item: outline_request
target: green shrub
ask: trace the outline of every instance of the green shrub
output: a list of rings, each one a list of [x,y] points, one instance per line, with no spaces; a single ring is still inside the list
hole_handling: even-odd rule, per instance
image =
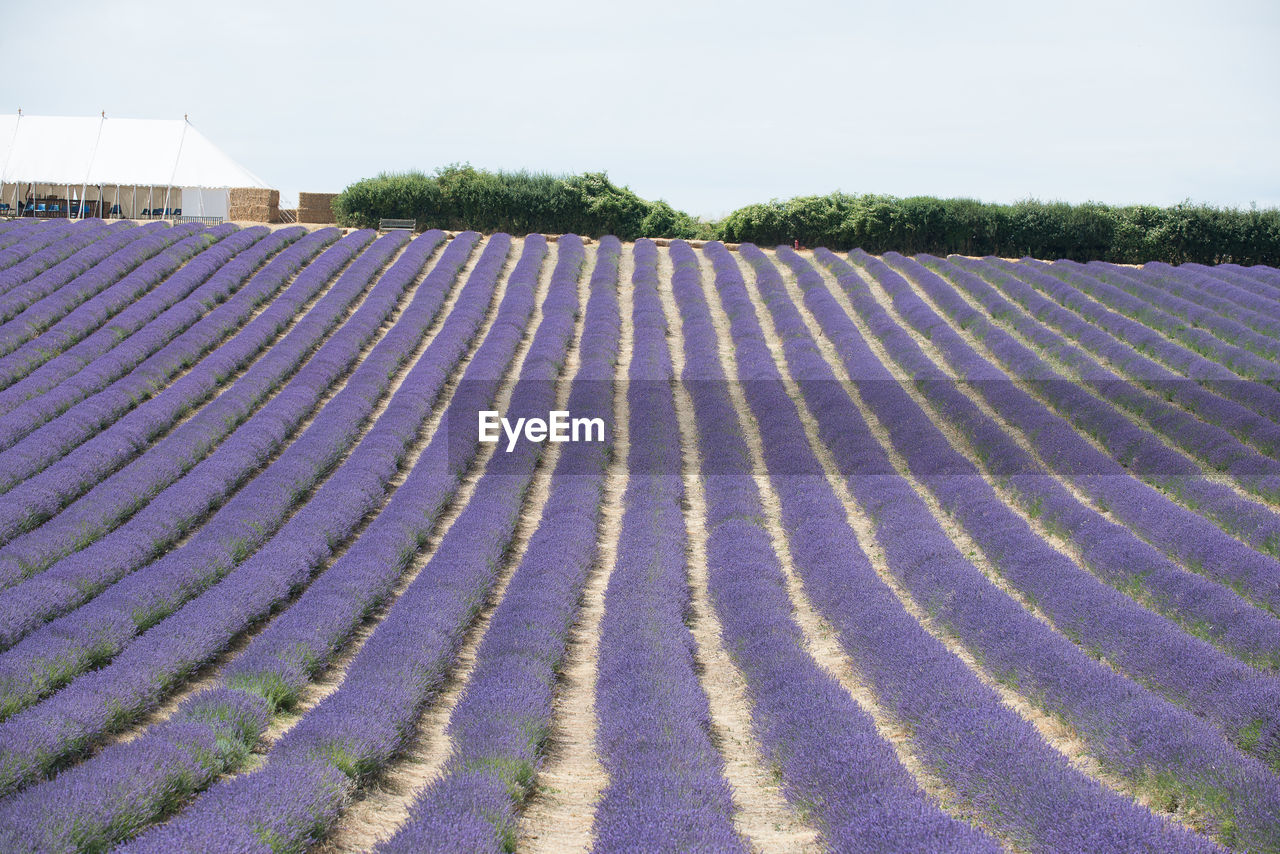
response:
[[[859,247],[876,254],[889,250],[911,253],[1023,256],[1137,263],[1153,260],[1209,263],[1280,264],[1280,211],[1223,209],[1185,203],[1169,208],[1146,206],[1113,207],[1096,203],[1075,204],[1029,200],[1010,205],[990,204],[968,199],[906,198],[838,193],[751,205],[733,212],[717,225],[724,240],[770,245],[798,240],[803,244],[841,250]]]
[[[1280,265],[1280,210],[1224,209],[1186,203],[1169,208],[1029,201],[1006,205],[971,200],[835,193],[748,205],[713,223],[701,221],[660,201],[648,201],[611,182],[605,173],[563,175],[523,172],[491,172],[456,163],[429,175],[419,172],[387,173],[352,184],[333,201],[339,224],[373,228],[382,217],[415,218],[418,228],[474,229],[485,232],[504,231],[514,234],[571,232],[595,238],[609,233],[627,241],[642,237],[699,238],[772,245],[795,242],[839,251],[859,247],[869,252],[1023,256],[1137,263],[1152,261]]]
[[[465,165],[448,165],[430,176],[419,172],[384,174],[349,185],[333,202],[340,225],[373,228],[382,217],[414,218],[419,228],[473,229],[486,232],[503,231],[514,234],[571,232],[594,237],[613,234],[627,241],[642,237],[676,237],[715,236],[710,227],[660,201],[646,201],[627,188],[614,185],[604,172],[565,176],[525,172],[490,172]]]

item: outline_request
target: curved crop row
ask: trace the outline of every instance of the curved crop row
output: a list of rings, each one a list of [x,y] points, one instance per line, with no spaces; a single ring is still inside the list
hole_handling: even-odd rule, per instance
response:
[[[1262,763],[1235,750],[1206,722],[1176,708],[1087,655],[1064,636],[1052,631],[996,587],[957,551],[934,522],[941,548],[952,555],[946,566],[895,574],[903,585],[993,673],[1052,714],[1068,722],[1105,767],[1131,780],[1133,785],[1164,799],[1175,791],[1178,804],[1190,805],[1213,822],[1214,831],[1228,842],[1242,839],[1264,850],[1280,846],[1279,829],[1271,819],[1280,807],[1280,783]],[[941,434],[894,379],[838,307],[812,311],[837,346],[851,377],[878,382],[859,382],[859,391],[889,434],[889,440],[920,477],[950,513],[960,513],[986,484],[979,476],[954,474],[937,462],[953,455]],[[818,295],[823,285],[820,279],[805,286],[805,296]],[[857,282],[841,282],[852,300],[859,300]],[[794,268],[801,279],[813,271],[801,260]],[[1149,738],[1154,726],[1162,733],[1159,745]],[[834,434],[842,437],[858,435],[851,427]],[[828,438],[833,454],[844,450]],[[841,465],[841,471],[859,471],[855,466]],[[919,531],[912,550],[919,548]]]
[[[605,612],[601,622],[596,693],[596,749],[609,780],[594,813],[594,851],[744,851],[745,845],[732,823],[733,804],[720,756],[709,738],[709,705],[694,668],[692,637],[684,619],[691,605],[686,572],[686,532],[682,512],[683,491],[679,429],[671,387],[673,368],[665,337],[669,328],[658,292],[657,249],[651,241],[640,241],[634,246],[633,301],[634,344],[628,386],[629,436],[628,475],[616,561],[605,592]]]
[[[235,232],[213,245],[182,265],[153,290],[135,300],[113,317],[103,320],[95,330],[86,332],[80,340],[63,348],[37,365],[19,359],[19,353],[12,354],[16,361],[5,366],[5,387],[0,393],[0,414],[8,412],[24,401],[41,395],[92,363],[104,354],[128,341],[133,334],[148,326],[163,312],[186,300],[203,301],[209,309],[218,302],[203,286],[237,257],[247,257],[255,245],[263,244],[270,233],[264,228],[251,228]],[[153,339],[152,350],[166,343],[166,339]],[[243,276],[237,284],[241,284],[248,278]]]
[[[0,827],[47,828],[33,838],[51,840],[65,833],[88,833],[98,840],[135,832],[138,809],[151,819],[173,806],[175,797],[208,784],[219,770],[242,762],[247,748],[259,737],[274,710],[291,702],[278,679],[245,678],[245,665],[255,659],[283,666],[303,650],[292,638],[279,645],[280,660],[272,654],[282,636],[302,630],[340,644],[355,626],[330,639],[341,623],[335,593],[365,594],[367,588],[351,584],[350,571],[386,571],[385,554],[402,548],[377,531],[396,530],[406,517],[396,515],[404,501],[421,496],[406,492],[418,478],[412,474],[361,539],[320,576],[321,585],[313,585],[234,661],[241,669],[219,680],[223,686],[203,691],[184,702],[170,720],[126,744],[107,748],[96,758],[25,792],[0,809]],[[129,717],[157,703],[168,686],[211,655],[305,580],[369,511],[376,511],[387,482],[436,399],[419,392],[443,386],[449,362],[459,357],[473,329],[463,318],[474,309],[460,312],[458,321],[442,330],[443,346],[424,355],[374,430],[300,513],[264,548],[220,583],[150,631],[112,666],[88,677],[92,683],[80,694],[96,711],[97,734],[116,724],[124,701]],[[233,707],[247,709],[246,727],[222,744],[219,761],[209,775],[192,781],[167,747],[175,738],[197,746],[221,725],[206,710],[225,707],[229,697]],[[468,282],[482,317],[509,243],[496,238]],[[117,780],[115,786],[87,808],[62,797],[91,781]],[[122,757],[147,757],[136,773],[122,780],[114,777]],[[76,739],[94,738],[96,734],[80,723]],[[358,623],[369,603],[355,602],[354,621]],[[0,745],[11,724],[21,721],[21,715],[0,726]],[[136,679],[139,663],[148,671],[148,679]],[[495,366],[481,361],[476,370],[493,372]],[[306,684],[310,671],[302,671],[296,688]],[[307,659],[317,668],[325,661],[318,656]],[[27,738],[45,736],[33,727]],[[40,715],[27,714],[34,724]],[[413,549],[403,551],[406,562]]]
[[[1051,547],[998,498],[993,488],[978,477],[978,467],[947,444],[940,430],[925,434],[916,433],[900,453],[922,482],[967,531],[1009,583],[1053,621],[1056,630],[1153,690],[1209,719],[1233,741],[1266,754],[1268,739],[1257,739],[1280,726],[1280,681],[1230,658],[1094,578]],[[968,400],[882,308],[861,291],[853,300],[854,307],[894,360],[901,365],[925,396],[934,400],[944,420],[965,420],[981,429],[985,453],[1015,471],[1025,471],[1035,464]],[[963,375],[972,378],[999,376],[997,371],[968,348],[900,278],[895,280],[882,268],[879,275],[900,313],[916,323],[919,330],[935,344],[968,358]],[[1005,391],[989,382],[991,395]]]
[[[286,377],[304,361],[316,343],[334,328],[345,311],[365,293],[373,271],[367,270],[363,276],[338,276],[368,240],[368,234],[337,252],[327,252],[303,270],[293,288],[261,314],[231,343],[242,347],[225,346],[164,391],[22,483],[10,489],[0,510],[0,541],[8,541],[0,551],[0,583],[10,583],[48,565],[51,555],[30,564],[13,556],[21,545],[14,536],[32,529],[86,492],[98,488],[106,478],[142,453],[154,449],[150,442],[162,434],[166,440],[178,435],[174,425],[184,428],[184,443],[168,442],[180,456],[174,464],[196,459],[273,391],[273,384]],[[263,354],[233,385],[237,395],[216,394],[212,403],[239,404],[228,412],[241,415],[230,423],[217,419],[209,425],[182,419],[198,402],[217,391],[230,372],[227,360],[237,365],[257,356]],[[299,319],[300,297],[309,298],[325,294]],[[65,554],[77,549],[75,542],[50,543],[50,547]],[[141,471],[143,477],[164,477],[166,470]],[[296,325],[279,341],[272,342],[273,337],[296,321]],[[208,407],[196,411],[207,420]],[[252,371],[257,382],[245,381]]]
[[[1127,290],[1125,283],[1132,281],[1143,289],[1158,288],[1189,302],[1187,310],[1198,317],[1207,309],[1218,317],[1233,319],[1275,343],[1280,343],[1280,320],[1274,316],[1277,307],[1275,302],[1259,295],[1251,288],[1240,285],[1250,283],[1247,278],[1243,280],[1226,271],[1213,271],[1193,265],[1175,268],[1165,264],[1151,264],[1129,270],[1118,266],[1091,262],[1086,267],[1092,274],[1109,276]]]
[[[1000,427],[985,416],[949,381],[928,381],[916,386],[936,407],[936,412],[968,439],[981,463],[1014,497],[1021,509],[1079,550],[1083,564],[1117,588],[1181,623],[1185,629],[1254,664],[1271,669],[1280,668],[1280,622],[1220,585],[1179,566],[1125,526],[1110,521],[1080,501]],[[969,383],[988,385],[987,398],[1011,401],[1000,412],[1035,412],[1038,406],[992,365],[984,360],[901,282],[887,281],[888,291],[903,319],[938,349],[953,369]],[[980,340],[988,338],[987,321],[936,276],[916,262],[886,255],[898,268],[910,275],[951,321]],[[935,371],[912,346],[903,344],[890,348],[891,356],[908,372],[925,378]],[[1069,471],[1090,463],[1067,451],[1050,455],[1055,466]],[[1018,429],[1035,429],[1033,421],[1010,422]]]
[[[0,291],[0,295],[4,295],[63,260],[101,236],[134,228],[132,223],[122,222],[110,225],[93,219],[66,226],[61,223],[16,237],[15,244],[0,250]]]
[[[707,514],[708,589],[721,621],[724,641],[748,681],[757,736],[769,761],[780,770],[788,799],[819,819],[832,850],[995,852],[1001,847],[984,833],[946,815],[929,800],[878,733],[871,717],[807,653],[801,632],[791,617],[792,607],[778,557],[763,522],[765,512],[754,480],[752,459],[720,365],[717,341],[693,251],[685,243],[672,243],[672,291],[681,311],[686,359],[683,381],[691,396],[701,442]],[[784,413],[770,402],[772,357],[759,339],[737,338],[734,358],[746,398],[763,431],[777,435],[775,424],[767,423]],[[773,479],[786,518],[820,486],[809,475]],[[742,291],[722,262],[716,288],[734,323],[741,325]],[[796,530],[790,539],[801,560],[812,560],[812,534]],[[803,460],[807,449],[787,443],[777,450],[794,460]],[[860,552],[847,557],[866,565],[866,556]]]
[[[144,836],[125,850],[199,851],[221,839],[227,827],[235,828],[239,845],[262,839],[278,851],[295,851],[326,830],[355,782],[375,774],[401,749],[422,708],[438,691],[466,629],[497,577],[540,455],[540,447],[527,444],[524,451],[493,455],[472,496],[419,573],[391,607],[351,663],[339,688],[311,709],[276,743],[262,768],[211,789],[173,821]],[[492,402],[524,336],[533,335],[507,411],[546,412],[554,402],[554,385],[572,338],[583,252],[576,239],[565,237],[543,306],[543,321],[534,332],[526,327],[534,309],[536,277],[546,252],[543,240],[527,237],[525,251],[508,285],[499,317],[444,416],[470,414]],[[369,560],[370,546],[382,555],[378,569],[357,563],[344,571],[385,573],[403,566],[434,520],[416,503],[460,474],[448,469],[475,453],[477,442],[461,452],[453,448],[448,465],[421,459],[394,498],[409,500],[385,511],[404,519],[395,537],[377,543],[372,525],[347,555]],[[334,642],[355,624],[341,623],[308,632],[314,640],[323,632]],[[252,669],[239,669],[229,677],[232,685],[261,685]],[[269,803],[259,795],[289,786],[295,793],[289,802]],[[271,655],[255,661],[275,672],[285,662]],[[422,473],[428,481],[410,485]]]
[[[243,250],[267,234],[266,228],[239,231],[231,225],[195,234],[169,247],[122,278],[118,283],[77,308],[33,340],[28,341],[0,359],[0,384],[5,391],[43,365],[72,349],[86,362],[125,338],[161,310],[186,295],[204,280],[196,277],[203,270],[206,277],[217,269],[205,263],[193,262],[194,257],[208,252],[210,257],[229,258],[224,249]],[[17,394],[26,396],[39,392],[29,385]],[[94,270],[94,275],[105,275],[106,271]],[[224,252],[215,251],[221,243]]]
[[[18,402],[0,417],[0,455],[8,467],[0,478],[0,492],[5,491],[128,411],[164,389],[175,375],[189,367],[244,326],[256,307],[275,296],[286,280],[337,239],[336,230],[324,230],[302,237],[300,229],[279,231],[225,267],[188,298],[167,310],[130,337],[86,365],[70,364],[70,375],[59,379],[56,385]],[[88,398],[93,401],[34,437],[29,436]],[[60,360],[54,360],[26,379],[31,380]],[[13,392],[24,384],[20,383],[4,391]]]
[[[774,365],[760,357],[742,378],[761,428],[767,466],[779,486],[784,525],[790,533],[797,568],[814,603],[839,631],[839,638],[889,712],[909,726],[921,757],[994,831],[1031,850],[1208,850],[1212,847],[1107,790],[1079,772],[1041,740],[1031,725],[1001,704],[996,695],[912,617],[866,561],[850,561],[848,556],[862,554],[843,508],[824,478],[798,478],[797,470],[822,474]],[[979,613],[991,613],[1000,595],[958,551],[909,484],[902,479],[815,347],[793,304],[765,296],[781,335],[790,341],[788,365],[827,445],[845,477],[850,492],[869,515],[889,571],[911,596],[952,632],[963,632]],[[874,409],[884,402],[896,407],[891,420],[909,421],[911,412],[898,396],[906,394],[887,374],[813,270],[801,260],[796,272],[806,303]],[[708,244],[736,348],[764,349],[765,345],[738,268],[721,246]],[[1009,636],[1006,619],[1001,619],[999,635],[983,636],[985,658],[1020,656],[1026,647]]]
[[[0,511],[0,533],[10,539],[0,550],[0,579],[7,583],[39,573],[56,561],[83,548],[142,507],[163,488],[184,475],[268,400],[295,402],[278,394],[303,365],[316,364],[310,357],[339,328],[346,312],[354,305],[362,305],[379,271],[404,242],[393,237],[361,254],[307,314],[257,362],[205,406],[131,461],[128,453],[86,455],[84,447],[8,493],[6,504]],[[307,270],[326,280],[336,274],[319,261]],[[355,346],[345,346],[346,356],[355,359]],[[288,432],[283,424],[272,427],[278,436]],[[308,389],[313,401],[324,389]],[[299,406],[291,415],[296,421],[303,416]],[[336,364],[327,374],[330,381],[337,375]],[[391,306],[384,304],[379,323]]]
[[[1276,354],[1274,343],[1238,322],[1205,310],[1196,311],[1194,305],[1165,290],[1150,287],[1128,280],[1133,293],[1113,283],[1113,275],[1093,269],[1071,262],[1050,264],[1029,259],[1021,267],[1055,276],[1073,285],[1103,304],[1131,317],[1225,366],[1242,377],[1267,383],[1273,387],[1280,383],[1280,366],[1273,361]]]
[[[1270,268],[1247,268],[1232,264],[1225,264],[1214,267],[1191,263],[1175,267],[1164,263],[1149,263],[1140,270],[1145,275],[1162,280],[1168,275],[1189,283],[1197,289],[1210,290],[1217,294],[1223,294],[1230,301],[1250,309],[1257,313],[1253,318],[1263,323],[1257,330],[1270,334],[1280,333],[1280,321],[1268,320],[1280,304],[1280,293],[1275,286],[1277,280]]]
[[[317,415],[306,431],[199,528],[182,548],[161,558],[122,587],[110,588],[105,596],[0,657],[0,687],[6,700],[0,711],[7,714],[118,651],[127,640],[224,575],[269,538],[358,438],[379,398],[386,393],[393,374],[410,355],[444,301],[447,291],[475,244],[473,235],[455,241],[386,337],[369,353],[344,387]],[[344,365],[339,353],[371,335],[444,237],[438,233],[422,236],[384,276],[359,312],[317,353],[315,368],[298,373],[304,388],[286,393],[245,424],[219,449],[120,528],[32,580],[0,594],[0,633],[12,638],[83,601],[147,561],[172,538],[224,500],[226,491],[254,472],[260,455],[271,449],[264,437],[283,436],[290,422],[311,409],[313,394],[331,383],[331,373]],[[265,418],[284,423],[269,430],[257,422]]]
[[[219,228],[90,220],[0,222],[0,848],[6,852],[411,851],[692,850],[1258,852],[1280,852],[1280,384],[1280,272],[1267,268],[1086,264],[814,251],[602,238],[588,281],[589,239],[540,237],[460,235]],[[496,409],[507,421],[562,411],[609,421],[603,442],[482,441],[476,413]]]
[[[986,347],[996,356],[1002,369],[1017,378],[1032,380],[1037,390],[1058,395],[1053,402],[1058,415],[1005,379],[997,383],[975,383],[974,388],[1004,418],[1035,439],[1059,464],[1058,471],[1097,504],[1103,506],[1143,538],[1185,566],[1225,584],[1255,602],[1275,612],[1280,606],[1280,576],[1276,570],[1276,558],[1253,549],[1221,530],[1217,525],[1137,478],[1111,456],[1093,447],[1063,416],[1081,399],[1069,382],[1034,383],[1034,378],[1049,370],[1037,354],[997,326],[984,326]],[[931,281],[922,276],[923,285]]]
[[[60,351],[147,292],[199,251],[222,239],[235,230],[233,225],[222,225],[206,230],[169,229],[134,241],[75,276],[76,292],[69,294],[60,291],[31,306],[10,323],[0,327],[0,360],[9,359],[18,370],[28,365],[33,367]]]
[[[44,270],[40,274],[0,296],[0,340],[25,340],[24,336],[41,330],[51,322],[95,294],[115,278],[86,278],[82,275],[100,264],[107,263],[120,273],[116,263],[122,261],[130,268],[170,244],[199,232],[203,228],[192,223],[169,228],[166,223],[158,222],[138,227],[122,229],[108,226],[85,232],[81,238],[87,245]],[[144,248],[138,253],[136,243],[143,243]]]
[[[1061,375],[1029,348],[1020,348],[1029,357],[1013,371],[1015,377],[1026,382],[1032,393],[1073,424],[1078,432],[1094,438],[1123,470],[1134,474],[1195,512],[1213,520],[1218,526],[1254,548],[1280,557],[1280,514],[1259,502],[1239,495],[1231,487],[1204,477],[1204,468],[1159,440],[1156,430],[1175,436],[1180,445],[1202,446],[1215,440],[1235,443],[1231,438],[1162,401],[1149,398],[1132,404],[1132,397],[1147,397],[1105,369],[1089,370],[1088,388]],[[1280,477],[1267,473],[1277,467],[1255,456],[1255,473],[1245,480],[1247,485],[1272,501],[1280,501]],[[1144,419],[1162,425],[1152,430],[1120,414],[1112,403],[1144,407]],[[876,274],[887,269],[885,263],[870,256],[854,254],[854,258]],[[1121,473],[1113,464],[1104,468],[1076,470],[1073,474]]]
[[[1114,310],[1063,280],[1036,269],[992,258],[980,259],[954,259],[962,266],[986,278],[993,272],[1011,276],[1053,299],[1057,303],[1128,343],[1135,349],[1214,392],[1237,402],[1270,420],[1280,423],[1280,392],[1263,382],[1241,378],[1238,374],[1192,347],[1181,344],[1120,311]],[[1000,277],[990,277],[993,284],[1001,285]]]
[[[1003,394],[986,394],[987,402],[1007,419],[1067,463],[1059,469],[1083,492],[1110,511],[1142,537],[1184,565],[1222,582],[1275,613],[1280,606],[1280,577],[1276,571],[1276,557],[1271,556],[1280,539],[1261,543],[1265,555],[1225,533],[1216,525],[1134,477],[1120,463],[1092,446],[1062,418],[1049,412],[1029,394],[1015,396],[1010,391],[1015,385],[1007,382],[994,388]],[[1050,370],[1037,355],[997,326],[986,326],[987,346],[1014,378],[1033,379]],[[1039,391],[1056,393],[1053,405],[1061,416],[1073,411],[1077,403],[1084,403],[1069,383],[1035,384]],[[989,383],[974,385],[979,393],[993,391]],[[1252,539],[1262,535],[1257,530]]]
[[[597,535],[605,473],[613,447],[608,437],[603,443],[568,445],[560,455],[540,523],[496,610],[477,652],[474,671],[447,727],[454,749],[440,776],[416,799],[410,818],[381,849],[388,851],[512,850],[519,805],[533,788],[544,741],[551,725],[554,687],[587,574],[597,555]],[[620,245],[615,238],[602,240],[591,277],[580,349],[580,365],[567,403],[569,412],[598,413],[611,411],[620,326],[617,286]]]
[[[1174,372],[1070,310],[1045,297],[1023,281],[988,270],[982,271],[1000,284],[1001,291],[969,270],[949,261],[924,256],[919,263],[943,275],[998,322],[1012,327],[1024,340],[1071,367],[1092,364],[1085,350],[1135,385],[1151,393],[1150,397],[1126,396],[1136,414],[1152,413],[1163,419],[1150,424],[1204,460],[1210,466],[1242,480],[1266,471],[1271,464],[1259,461],[1259,455],[1240,443],[1246,443],[1264,454],[1280,453],[1280,426],[1235,401]],[[1170,402],[1206,424],[1199,425],[1165,408],[1148,409],[1152,397]],[[1240,441],[1233,441],[1207,425],[1215,425]],[[1095,391],[1104,391],[1106,382],[1090,382]]]

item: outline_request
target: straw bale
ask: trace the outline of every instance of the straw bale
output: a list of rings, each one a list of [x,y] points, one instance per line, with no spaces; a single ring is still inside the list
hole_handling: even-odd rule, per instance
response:
[[[336,218],[331,209],[320,208],[298,207],[297,212],[298,222],[325,224],[336,223]]]
[[[229,210],[229,219],[236,221],[270,222],[278,216],[279,207],[263,204],[243,204],[241,205],[230,205]]]
[[[339,194],[335,193],[321,193],[299,192],[299,208],[318,208],[331,209],[333,200]]]
[[[255,205],[261,205],[273,207],[279,207],[279,190],[265,188],[231,188],[229,202],[232,207]]]

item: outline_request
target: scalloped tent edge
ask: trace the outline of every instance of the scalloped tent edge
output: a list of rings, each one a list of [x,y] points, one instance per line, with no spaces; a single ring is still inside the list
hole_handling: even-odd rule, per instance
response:
[[[226,217],[229,188],[245,187],[269,188],[269,184],[225,154],[186,120],[39,116],[17,114],[0,116],[0,202],[12,202],[8,195],[18,198],[18,186],[68,187],[75,199],[93,198],[93,192],[103,187],[130,188],[142,188],[167,190],[166,196],[180,192],[181,204],[194,214]],[[123,207],[137,207],[124,200]]]

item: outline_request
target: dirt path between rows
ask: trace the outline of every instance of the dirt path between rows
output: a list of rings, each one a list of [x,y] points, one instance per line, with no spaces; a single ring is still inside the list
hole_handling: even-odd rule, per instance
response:
[[[185,546],[221,508],[230,502],[239,491],[247,487],[255,476],[273,463],[306,432],[325,406],[345,387],[366,356],[380,343],[412,301],[417,288],[435,266],[448,244],[443,242],[431,255],[372,339],[363,347],[354,363],[320,398],[311,411],[281,446],[262,463],[257,473],[239,485],[197,525],[185,533],[166,553],[171,553]],[[220,682],[222,669],[271,623],[270,615],[238,637],[220,655],[197,670],[193,678],[186,681],[159,706],[103,745],[132,741],[153,726],[170,718],[189,697]],[[467,266],[451,285],[451,291],[414,354],[405,361],[351,444],[327,473],[300,496],[282,522],[281,528],[345,461],[384,411],[413,364],[444,321],[456,300],[471,264]],[[375,286],[383,274],[397,263],[411,244],[406,243],[391,259],[371,285]],[[473,255],[472,264],[479,254],[478,246]]]
[[[590,848],[595,806],[608,783],[607,774],[596,752],[595,737],[598,725],[595,708],[598,651],[606,591],[617,556],[627,478],[627,460],[629,448],[629,408],[627,398],[627,379],[633,353],[634,329],[631,313],[631,277],[635,268],[630,249],[624,246],[619,261],[618,279],[620,326],[619,356],[614,375],[612,452],[605,480],[599,530],[597,557],[584,586],[578,619],[571,631],[555,694],[552,726],[545,746],[546,756],[538,771],[536,787],[527,802],[520,822],[517,850],[534,854],[586,851]]]
[[[1083,773],[1150,809],[1156,807],[1150,801],[1134,792],[1128,782],[1107,773],[1087,751],[1084,743],[1070,726],[1043,711],[989,674],[960,640],[945,630],[917,604],[888,568],[881,553],[872,557],[878,573],[913,617],[954,655],[986,686],[995,692],[1005,706],[1033,725],[1047,744],[1067,758],[1071,765]],[[841,382],[851,391],[851,398],[877,440],[885,450],[895,468],[913,488],[947,530],[947,517],[924,487],[908,474],[905,460],[894,450],[884,426],[860,397],[830,342],[814,334],[820,350]],[[878,359],[907,387],[911,382],[900,373],[884,348],[862,323],[839,285],[823,266],[815,263],[814,267],[821,273],[829,289]],[[789,294],[799,309],[812,334],[819,326],[803,302],[803,296],[792,277],[784,276]],[[857,507],[850,495],[845,506]]]
[[[688,562],[693,620],[690,628],[696,642],[695,657],[701,684],[709,700],[712,739],[725,761],[725,776],[733,790],[735,826],[756,852],[812,852],[821,851],[816,828],[802,820],[783,795],[777,774],[761,752],[752,728],[748,684],[724,647],[721,624],[713,606],[708,586],[706,505],[699,464],[700,449],[692,399],[680,378],[685,367],[684,340],[680,317],[670,286],[661,290],[663,306],[672,334],[668,337],[675,376],[675,405],[681,433],[683,473],[687,506],[685,516],[690,553]],[[660,277],[669,284],[672,270],[668,251],[660,251]],[[707,299],[716,300],[712,292]]]
[[[992,317],[972,296],[943,273],[938,273],[955,294],[989,323],[1001,329],[1043,360],[1059,376],[1077,385],[1105,406],[1168,450],[1200,470],[1200,474],[1178,476],[1182,479],[1197,479],[1230,489],[1236,497],[1272,514],[1280,512],[1280,505],[1243,487],[1232,475],[1217,471],[1179,446],[1167,436],[1150,426],[1138,415],[1104,397],[1084,380],[1082,372],[1028,338],[1006,319]],[[920,286],[913,278],[902,271],[897,271],[918,296],[945,323],[986,360],[1000,368],[1001,363],[984,341],[957,325]],[[1073,429],[1081,438],[1106,457],[1115,458],[1106,446],[1083,430],[1079,430],[1048,401],[1039,382],[1030,382],[1010,375],[1010,381]],[[1136,478],[1180,506],[1202,515],[1222,528],[1217,520],[1188,503],[1180,493],[1161,484],[1159,479],[1125,474]],[[1094,361],[1128,382],[1149,401],[1157,397],[1130,377],[1130,373],[1067,339],[1074,346]],[[1082,493],[1068,478],[1059,477],[1060,481],[1087,506],[1105,515],[1110,511]],[[1038,461],[1043,462],[1022,431],[1001,419],[997,419]],[[1239,532],[1223,528],[1225,533],[1253,549],[1258,548]],[[1200,415],[1173,400],[1171,407],[1198,420]],[[864,281],[871,283],[873,278],[854,266],[855,271]],[[1030,318],[1052,332],[1059,332],[1042,321]],[[1170,559],[1191,570],[1175,556],[1169,555]],[[1018,303],[1010,299],[1020,312],[1027,314]],[[1250,450],[1259,450],[1245,443],[1241,443]],[[974,396],[975,401],[985,406],[985,402]]]
[[[559,445],[549,444],[541,455],[524,500],[522,510],[510,547],[488,598],[467,633],[442,688],[425,709],[404,752],[378,775],[377,779],[359,793],[329,837],[315,850],[329,854],[365,851],[390,837],[408,818],[415,800],[442,771],[453,750],[447,727],[453,711],[465,691],[475,665],[477,653],[495,609],[519,563],[542,514]],[[542,317],[542,308],[558,258],[557,244],[548,242],[548,253],[539,274],[534,311],[494,407],[505,412]],[[445,521],[449,527],[464,512],[497,444],[484,445],[468,478],[465,495],[460,489]],[[579,319],[557,387],[557,405],[562,407],[568,392],[568,371],[575,366],[582,327]],[[443,524],[427,555],[416,562],[418,567],[425,565],[449,529]],[[585,289],[584,276],[578,282],[579,299]]]

